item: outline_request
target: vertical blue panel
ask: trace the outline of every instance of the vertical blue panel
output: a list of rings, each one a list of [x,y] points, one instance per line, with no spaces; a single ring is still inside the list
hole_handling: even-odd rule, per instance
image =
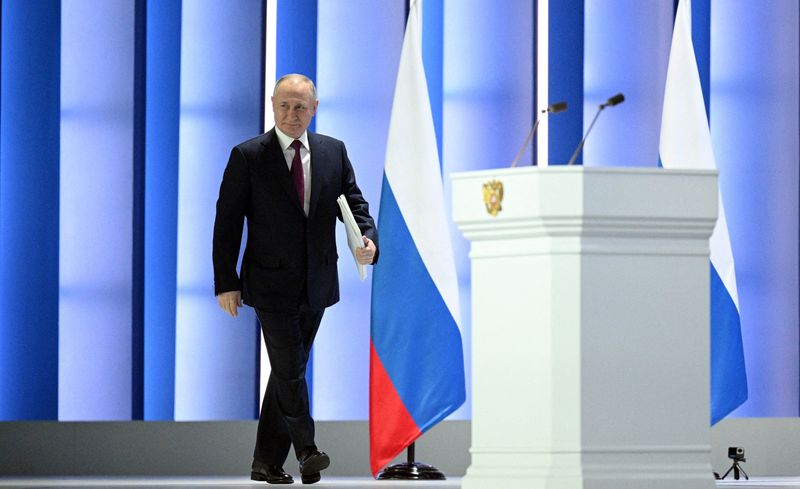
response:
[[[213,295],[213,271],[211,261],[212,233],[216,200],[223,172],[231,149],[234,145],[259,133],[262,126],[262,29],[263,19],[262,2],[258,0],[223,2],[212,0],[198,0],[182,4],[180,100],[180,128],[178,206],[178,231],[175,384],[175,420],[252,419],[256,400],[254,388],[256,372],[255,319],[252,309],[246,307],[237,319],[231,318],[219,309]]]
[[[531,127],[535,89],[533,75],[534,5],[530,0],[504,1],[502,9],[490,2],[479,0],[446,2],[444,13],[443,146],[443,167],[447,213],[451,202],[449,174],[454,172],[504,167],[510,165]],[[470,311],[470,283],[469,244],[452,224],[450,230],[455,252],[462,312],[462,338],[464,342],[467,382],[469,387],[471,366]],[[453,414],[454,418],[469,418],[471,393],[468,389],[466,403]],[[532,158],[530,150],[521,165],[531,165]]]
[[[691,5],[692,29],[692,41],[698,66],[698,70],[705,104],[707,117],[710,115],[710,12],[711,0],[693,0]]]
[[[276,56],[276,72],[278,77],[291,73],[300,73],[310,78],[316,85],[317,67],[317,0],[283,0],[278,2],[277,11]],[[314,353],[312,349],[311,358],[306,369],[306,378],[309,389],[309,401],[314,414],[313,389]],[[308,130],[315,131],[316,122],[313,118]],[[266,111],[271,114],[271,105],[266,103]]]
[[[61,126],[61,156],[60,289],[59,418],[65,420],[131,419],[131,374],[133,146],[134,6],[132,2],[96,0],[63,0],[62,5]]]
[[[58,386],[57,382],[58,344],[59,132],[60,4],[58,0],[7,1],[0,3],[0,199],[0,331],[0,420],[55,419],[57,414]]]
[[[584,98],[584,0],[542,0],[549,1],[548,21],[549,34],[548,41],[548,95],[550,100],[538,102],[542,107],[551,102],[564,101],[568,102],[569,112],[548,119],[548,150],[549,164],[564,164],[568,162],[572,153],[582,137],[583,129],[583,118],[580,108]],[[584,160],[581,154],[575,162],[579,164]]]
[[[404,27],[404,2],[376,2],[369,0],[343,0],[335,2],[320,2],[318,14],[318,59],[317,74],[320,104],[317,117],[318,132],[344,140],[361,188],[370,204],[372,216],[377,216],[390,113]],[[314,380],[315,418],[327,420],[366,419],[368,415],[368,386],[370,289],[369,282],[360,282],[351,258],[345,254],[347,249],[346,239],[339,225],[337,245],[341,255],[339,266],[341,293],[341,302],[327,311],[315,343]]]
[[[539,0],[534,0],[532,16],[532,37],[531,41],[533,66],[532,67],[532,79],[534,83],[533,97],[531,117],[531,125],[535,124],[539,111],[538,107],[542,105],[544,101],[539,100],[538,89],[536,82],[538,80],[540,71],[545,69],[545,67],[539,67],[539,48],[538,39],[540,26],[538,20],[540,15],[539,12],[543,8]],[[539,136],[535,136],[530,143],[531,160],[531,164],[535,166],[539,166],[538,153]],[[543,144],[548,144],[548,141],[544,141]],[[543,2],[549,1],[547,0],[540,0]]]
[[[657,166],[662,106],[672,29],[673,7],[672,2],[642,2],[638,0],[619,0],[612,2],[600,0],[586,0],[585,35],[585,61],[584,84],[585,96],[583,108],[584,125],[588,125],[595,115],[599,105],[620,91],[627,97],[623,104],[603,110],[584,148],[584,161],[587,166]]]
[[[277,6],[277,20],[276,72],[278,77],[291,73],[298,73],[306,75],[316,83],[317,71],[317,0],[280,0]],[[308,130],[315,131],[315,120],[312,120]]]
[[[279,77],[289,73],[301,73],[316,81],[317,63],[317,0],[280,0],[277,6],[277,31],[276,72]]]
[[[181,0],[147,0],[147,20],[145,170],[144,297],[144,418],[150,420],[169,420],[174,418],[175,366],[175,328],[178,203],[178,176],[180,96]]]
[[[711,132],[731,239],[737,275],[741,321],[750,398],[732,415],[750,417],[797,416],[799,398],[798,327],[798,162],[800,155],[798,144],[799,124],[798,81],[798,2],[713,2],[711,10]]]
[[[425,0],[422,4],[423,8],[422,17],[423,22],[422,31],[422,49],[423,63],[425,71],[439,155],[440,165],[442,161],[442,123],[443,101],[443,70],[444,36],[443,28],[444,24],[444,0]]]

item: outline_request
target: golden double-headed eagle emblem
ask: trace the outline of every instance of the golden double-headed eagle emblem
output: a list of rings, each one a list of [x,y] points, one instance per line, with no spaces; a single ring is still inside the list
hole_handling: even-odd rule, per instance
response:
[[[496,216],[503,209],[501,204],[503,197],[503,186],[502,182],[495,180],[491,180],[483,184],[483,199],[487,212],[492,216]]]

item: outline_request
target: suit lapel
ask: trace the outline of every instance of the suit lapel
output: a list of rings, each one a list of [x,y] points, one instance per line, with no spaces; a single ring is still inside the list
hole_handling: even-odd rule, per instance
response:
[[[316,134],[309,131],[308,135],[311,157],[311,190],[309,208],[309,218],[313,215],[318,203],[320,193],[322,185],[324,168],[325,170],[324,162],[327,158],[325,148]]]
[[[285,192],[287,197],[301,213],[305,214],[297,196],[297,192],[292,181],[283,152],[276,134],[274,128],[266,133],[262,139],[261,144],[264,148],[264,157],[262,160],[264,164],[264,168],[270,179],[274,179]],[[313,186],[312,188],[312,197],[313,195]]]

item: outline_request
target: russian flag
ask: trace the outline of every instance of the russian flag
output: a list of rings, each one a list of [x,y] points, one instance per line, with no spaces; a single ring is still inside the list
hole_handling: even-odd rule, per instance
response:
[[[370,462],[373,476],[423,433],[457,409],[465,400],[465,383],[456,270],[445,209],[437,145],[421,54],[421,35],[418,1],[411,6],[406,28],[392,108],[379,213],[381,256],[373,271],[370,374]]]
[[[691,35],[691,0],[681,0],[676,15],[667,75],[660,140],[660,156],[664,168],[707,169],[716,169],[711,139],[701,86]],[[710,239],[711,345],[711,425],[716,423],[746,401],[748,395],[734,263],[722,198],[720,191],[718,204],[719,216]]]

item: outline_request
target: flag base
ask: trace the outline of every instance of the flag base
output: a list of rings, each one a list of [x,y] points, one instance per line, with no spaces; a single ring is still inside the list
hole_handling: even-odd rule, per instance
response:
[[[445,480],[446,478],[443,473],[433,466],[417,462],[406,462],[393,465],[387,467],[377,475],[376,479],[381,480]]]

